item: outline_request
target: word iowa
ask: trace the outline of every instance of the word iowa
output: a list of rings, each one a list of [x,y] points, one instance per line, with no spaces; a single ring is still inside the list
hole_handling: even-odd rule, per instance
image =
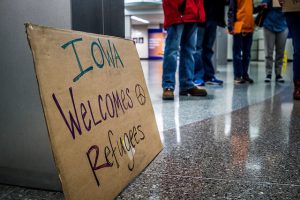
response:
[[[123,62],[119,53],[114,43],[109,40],[106,40],[107,45],[103,46],[104,42],[101,43],[100,39],[98,37],[97,41],[92,41],[90,45],[90,49],[89,49],[91,57],[93,61],[96,66],[97,67],[101,69],[102,68],[106,65],[116,68],[122,67],[124,68]],[[94,66],[93,65],[86,67],[85,68],[81,62],[80,57],[80,56],[77,50],[77,47],[83,42],[83,38],[77,38],[72,40],[71,40],[61,46],[62,48],[66,50],[70,48],[73,52],[75,56],[79,70],[80,70],[79,74],[74,77],[73,82],[77,81],[88,72],[93,70]]]

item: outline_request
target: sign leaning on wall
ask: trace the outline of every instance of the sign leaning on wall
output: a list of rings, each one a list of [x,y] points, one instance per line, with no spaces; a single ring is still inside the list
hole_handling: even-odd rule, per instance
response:
[[[30,24],[26,24],[27,37],[32,51],[42,104],[45,116],[54,157],[66,199],[90,200],[97,199],[112,199],[119,194],[126,185],[145,168],[162,149],[162,145],[158,131],[150,98],[143,75],[138,54],[132,41],[119,38],[67,30],[63,30],[39,26]]]

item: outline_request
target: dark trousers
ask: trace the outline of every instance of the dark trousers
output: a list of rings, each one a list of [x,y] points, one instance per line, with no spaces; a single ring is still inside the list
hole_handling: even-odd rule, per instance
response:
[[[207,21],[204,26],[198,28],[196,52],[194,56],[195,62],[195,71],[194,80],[200,79],[204,80],[213,78],[215,76],[215,72],[214,67],[212,61],[212,57],[214,53],[213,48],[214,43],[216,39],[217,22],[213,21]]]
[[[294,49],[293,60],[293,69],[294,75],[293,79],[296,80],[300,80],[300,19],[299,21],[300,16],[300,12],[289,12],[287,13],[286,14],[286,19],[290,33],[292,37],[293,45]]]
[[[249,76],[248,73],[249,64],[250,64],[251,53],[252,37],[253,33],[239,33],[241,34],[237,34],[233,35],[233,58],[234,76],[235,78],[239,78],[241,77],[245,78]]]

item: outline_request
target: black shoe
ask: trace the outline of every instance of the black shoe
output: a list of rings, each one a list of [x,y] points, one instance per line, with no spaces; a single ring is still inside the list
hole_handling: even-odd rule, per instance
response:
[[[183,96],[206,96],[207,94],[207,93],[206,89],[203,88],[198,86],[194,86],[194,87],[187,90],[180,91],[180,93],[179,94]]]
[[[270,74],[266,76],[265,81],[267,83],[271,82],[271,80],[272,76]]]
[[[245,80],[241,78],[235,78],[234,81],[235,84],[241,84],[245,83]]]
[[[276,82],[284,83],[285,82],[282,76],[281,75],[277,75],[276,78]]]
[[[249,77],[243,77],[244,81],[250,83],[250,84],[254,83],[253,79],[252,79]]]

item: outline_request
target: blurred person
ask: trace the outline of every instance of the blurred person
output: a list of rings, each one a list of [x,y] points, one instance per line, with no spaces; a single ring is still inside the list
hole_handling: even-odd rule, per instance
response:
[[[214,53],[213,48],[214,43],[216,39],[217,26],[224,27],[226,26],[225,19],[225,7],[227,0],[204,0],[204,8],[206,17],[206,21],[198,27],[197,36],[197,41],[196,52],[194,56],[195,62],[195,66],[194,83],[197,85],[204,86],[206,81],[207,84],[211,84],[222,85],[223,81],[216,78],[215,75],[215,71],[212,60],[212,57]]]
[[[288,27],[291,36],[294,49],[293,60],[293,73],[294,89],[293,96],[295,100],[300,100],[300,19],[300,9],[299,11],[291,12],[286,12],[285,14]],[[279,1],[282,6],[285,2],[285,0],[279,0]]]
[[[206,89],[196,86],[193,81],[194,71],[194,60],[193,56],[195,51],[197,28],[197,24],[205,22],[205,15],[203,3],[203,0],[163,0],[164,22],[164,27],[167,32],[163,62],[163,68],[162,83],[163,91],[162,100],[174,100],[175,77],[177,66],[177,57],[179,53],[179,95],[203,96],[207,95]]]
[[[252,39],[254,30],[254,22],[253,13],[257,12],[258,8],[254,9],[252,0],[230,0],[229,4],[228,17],[228,29],[229,33],[233,35],[233,57],[234,79],[235,84],[241,84],[246,82],[253,83],[253,79],[249,77],[248,70],[250,62],[251,54]]]
[[[282,11],[282,7],[274,7],[272,1],[273,0],[263,0],[262,3],[267,6],[266,16],[263,23],[264,30],[263,28],[264,33],[265,49],[265,56],[266,60],[265,63],[266,71],[266,75],[265,82],[270,82],[272,78],[273,61],[273,57],[274,47],[276,52],[275,59],[275,78],[276,82],[285,82],[281,74],[282,69],[283,61],[285,46],[288,34],[288,31],[285,17]]]

